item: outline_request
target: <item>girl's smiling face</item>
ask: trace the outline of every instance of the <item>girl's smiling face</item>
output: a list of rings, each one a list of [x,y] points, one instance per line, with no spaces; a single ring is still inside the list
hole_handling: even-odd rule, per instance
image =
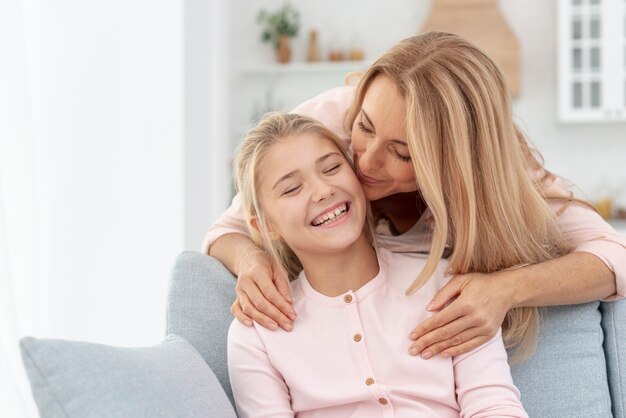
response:
[[[415,175],[407,143],[405,115],[405,101],[392,81],[383,75],[378,75],[367,89],[359,113],[355,119],[352,129],[352,144],[358,175],[366,196],[368,200],[377,200],[398,193],[412,192],[417,190]]]
[[[356,242],[363,234],[367,208],[363,190],[353,170],[332,141],[315,133],[306,133],[293,137],[283,138],[272,145],[260,162],[258,168],[260,174],[258,192],[260,202],[272,239],[283,239],[299,258],[308,254],[333,253],[346,248]]]

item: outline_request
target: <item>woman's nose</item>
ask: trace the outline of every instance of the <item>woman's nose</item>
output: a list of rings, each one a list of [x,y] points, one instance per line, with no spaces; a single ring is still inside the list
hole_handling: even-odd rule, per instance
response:
[[[378,147],[377,148],[372,140],[365,148],[361,154],[357,156],[358,163],[358,167],[360,171],[371,175],[373,171],[375,171],[381,168],[381,163],[382,159]]]

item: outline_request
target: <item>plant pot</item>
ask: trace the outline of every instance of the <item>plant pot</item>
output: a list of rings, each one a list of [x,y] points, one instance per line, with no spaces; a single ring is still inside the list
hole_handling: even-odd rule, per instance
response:
[[[291,59],[291,54],[290,39],[287,35],[282,35],[278,37],[277,56],[279,63],[289,63]]]

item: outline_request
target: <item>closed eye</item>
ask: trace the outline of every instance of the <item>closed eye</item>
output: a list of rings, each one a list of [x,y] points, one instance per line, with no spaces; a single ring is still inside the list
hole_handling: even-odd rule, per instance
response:
[[[408,162],[412,159],[410,158],[412,157],[401,154],[394,146],[392,149],[391,147],[392,153],[393,153],[395,157],[404,162]]]
[[[298,186],[291,187],[283,192],[281,195],[282,196],[286,196],[294,194],[301,188],[301,185],[296,185]]]
[[[341,166],[341,164],[339,163],[333,165],[327,169],[322,172],[325,174],[333,174],[337,172]]]
[[[367,134],[372,134],[374,133],[373,130],[370,129],[365,126],[362,122],[358,122],[357,126],[358,126],[360,130]]]

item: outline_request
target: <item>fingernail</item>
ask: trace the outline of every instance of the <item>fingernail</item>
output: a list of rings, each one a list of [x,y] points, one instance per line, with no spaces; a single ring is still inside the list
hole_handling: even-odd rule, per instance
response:
[[[423,355],[421,355],[423,359],[428,359],[432,357],[432,353],[430,351],[426,351],[421,354]]]
[[[268,328],[274,331],[276,331],[278,329],[278,325],[275,323],[269,323],[268,326]]]
[[[442,353],[441,356],[443,358],[449,358],[451,356],[450,353],[444,352],[446,353]]]
[[[411,347],[410,350],[410,354],[415,356],[415,355],[419,354],[419,351],[417,347]]]
[[[412,333],[410,337],[412,338],[410,339],[416,340],[418,338],[418,334],[416,333]]]
[[[291,313],[288,315],[291,320],[294,321],[295,321],[297,316],[296,315],[295,313]]]
[[[427,304],[426,310],[431,310],[433,309],[435,305],[434,302],[431,302],[428,306]]]
[[[292,326],[291,324],[287,323],[283,323],[281,327],[287,331],[291,331],[293,327]]]
[[[243,322],[245,326],[250,327],[252,326],[252,322],[250,320],[246,319]]]

